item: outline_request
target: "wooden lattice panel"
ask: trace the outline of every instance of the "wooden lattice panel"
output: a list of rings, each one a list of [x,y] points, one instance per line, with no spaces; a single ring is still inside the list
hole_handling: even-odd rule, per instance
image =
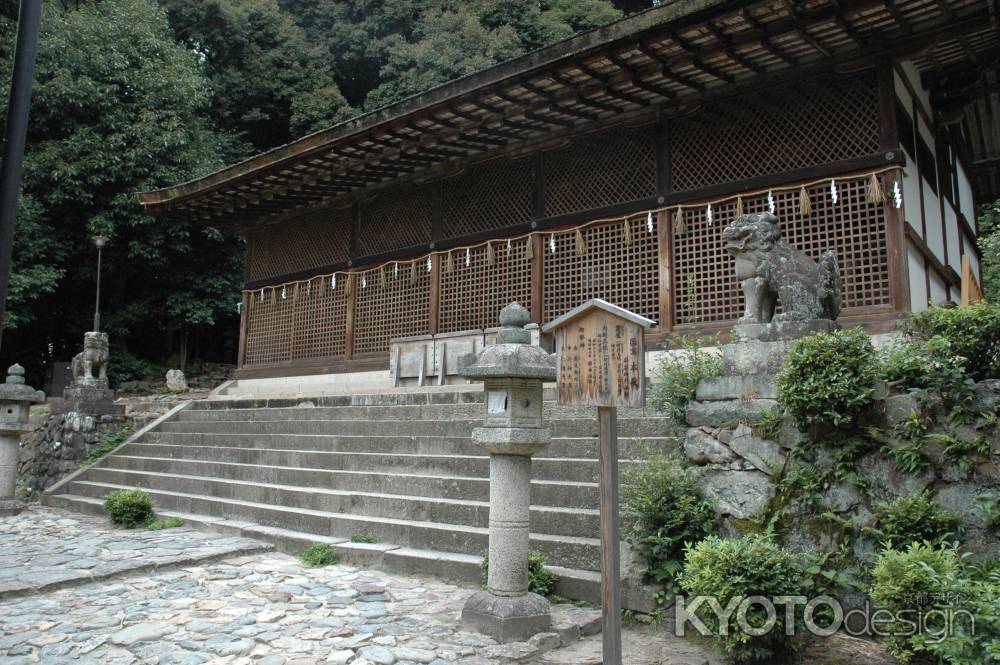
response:
[[[488,230],[507,227],[531,221],[532,171],[530,160],[497,159],[470,167],[466,172],[442,182],[442,194],[443,236],[447,238],[460,237]]]
[[[672,159],[672,181],[675,191],[683,191],[821,164],[878,152],[879,136],[876,87],[873,72],[848,76],[829,75],[798,84],[715,103],[690,116],[674,120],[671,125]]]
[[[544,157],[545,195],[545,217],[601,207],[656,195],[656,157],[655,124],[638,128],[619,127],[577,137],[566,147],[546,153]]]
[[[256,281],[322,267],[349,259],[351,228],[351,209],[326,209],[313,210],[296,219],[277,225],[267,227],[247,237],[246,274],[248,281]]]
[[[357,291],[354,319],[354,353],[386,353],[389,349],[389,339],[396,337],[429,334],[430,274],[426,267],[426,259],[415,261],[415,274],[411,282],[410,262],[399,263],[398,275],[394,269],[394,263],[384,266],[385,282],[383,287],[378,269],[355,273],[353,288]]]
[[[888,262],[883,206],[867,202],[867,186],[864,179],[838,182],[839,201],[833,204],[828,184],[809,188],[812,210],[805,218],[799,213],[799,195],[797,191],[774,193],[775,213],[779,217],[784,240],[817,261],[824,250],[831,249],[836,253],[843,279],[845,308],[890,305]],[[682,235],[675,234],[673,258],[675,324],[693,324],[733,321],[743,314],[743,295],[733,271],[733,260],[723,249],[720,232],[735,216],[735,201],[713,206],[713,225],[706,224],[706,207],[687,208],[684,214],[688,232]],[[763,212],[767,207],[766,196],[744,200],[744,212]]]
[[[328,278],[317,278],[299,285],[294,304],[294,318],[291,332],[292,360],[325,357],[341,357],[345,354],[347,299],[346,289],[342,278],[334,289]]]
[[[657,224],[654,216],[653,231],[649,232],[645,217],[632,217],[630,221],[632,244],[623,242],[623,222],[591,226],[582,232],[587,248],[585,256],[578,256],[574,234],[566,233],[556,236],[556,251],[551,253],[550,236],[545,236],[543,307],[544,321],[550,321],[591,298],[600,298],[655,321],[659,321],[659,294]]]
[[[380,192],[376,198],[364,204],[360,238],[360,250],[363,255],[375,255],[405,247],[420,246],[430,243],[433,213],[433,190],[431,185],[406,184],[396,186]]]
[[[274,294],[269,290],[265,290],[263,300],[259,291],[251,293],[247,314],[247,333],[244,366],[271,365],[291,360],[291,346],[288,340],[294,312],[292,302],[287,299],[281,299],[280,294]]]
[[[466,251],[458,250],[452,252],[451,270],[449,272],[447,255],[441,255],[442,271],[440,289],[439,333],[465,330],[498,327],[500,310],[515,300],[530,310],[531,304],[531,260],[524,255],[528,239],[511,241],[510,250],[505,240],[493,243],[495,263],[490,266],[485,248],[477,248],[468,252],[469,266],[466,265]]]

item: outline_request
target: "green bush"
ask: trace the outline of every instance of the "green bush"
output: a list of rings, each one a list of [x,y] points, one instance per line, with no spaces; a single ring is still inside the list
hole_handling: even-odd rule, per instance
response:
[[[805,594],[807,577],[792,553],[761,535],[753,535],[736,540],[727,540],[712,536],[688,548],[680,584],[690,597],[713,596],[725,609],[731,599],[755,596],[773,597]],[[783,613],[779,613],[777,624],[765,634],[757,636],[743,632],[738,624],[736,611],[729,615],[727,634],[720,634],[719,618],[704,604],[696,614],[712,632],[718,644],[735,663],[760,663],[783,662],[797,651],[798,641],[785,634]],[[759,605],[753,604],[746,613],[747,622],[754,628],[766,624],[766,611]]]
[[[927,340],[938,335],[947,340],[953,353],[961,356],[968,360],[967,370],[970,376],[977,381],[989,378],[1000,378],[1000,305],[982,302],[972,306],[959,308],[949,307],[932,307],[915,315],[903,328],[916,340]]]
[[[677,459],[653,457],[626,472],[622,488],[623,535],[636,549],[645,562],[647,576],[663,586],[664,593],[671,596],[679,591],[676,580],[683,566],[683,555],[686,544],[700,541],[712,532],[717,518],[708,503],[698,495],[696,488],[697,471],[682,467]]]
[[[883,378],[892,387],[903,390],[926,390],[939,397],[946,408],[952,410],[967,411],[972,404],[974,383],[966,369],[968,362],[966,358],[956,353],[950,341],[938,334],[927,339],[899,339],[883,350],[881,365]]]
[[[317,567],[332,565],[336,564],[338,560],[338,555],[334,548],[327,544],[323,543],[315,543],[300,553],[300,559],[306,566]]]
[[[995,569],[984,574],[963,563],[955,545],[934,546],[929,543],[912,543],[903,551],[888,549],[880,555],[873,569],[870,595],[875,605],[908,621],[918,622],[919,629],[914,632],[913,625],[900,621],[880,625],[880,629],[888,633],[902,633],[888,639],[890,653],[905,664],[916,658],[954,665],[990,664],[1000,662],[1000,577]]]
[[[537,594],[543,597],[550,597],[554,592],[555,587],[559,579],[558,575],[554,573],[546,567],[544,555],[536,551],[529,551],[528,560],[529,592]],[[482,555],[481,570],[481,580],[483,589],[487,589],[489,566],[489,551],[485,550]]]
[[[876,536],[887,548],[896,548],[905,547],[915,542],[929,542],[933,547],[955,540],[956,532],[959,526],[959,517],[945,510],[925,490],[911,493],[889,502],[877,502],[873,508],[873,526],[868,531],[869,535]]]
[[[779,398],[800,429],[806,430],[820,428],[843,428],[855,425],[860,414],[868,404],[874,392],[874,384],[878,376],[875,350],[867,334],[857,329],[810,335],[797,341],[790,351],[778,375]]]
[[[108,356],[107,373],[109,383],[112,388],[116,388],[125,382],[143,380],[147,374],[150,364],[146,361],[136,357],[125,351],[116,350]]]
[[[720,376],[723,368],[721,359],[718,354],[703,348],[719,344],[716,338],[703,338],[697,339],[685,338],[682,343],[684,353],[665,355],[654,370],[654,381],[649,396],[649,401],[652,408],[671,417],[675,423],[682,426],[686,424],[685,415],[688,404],[694,399],[698,382],[703,378]]]
[[[139,489],[116,490],[105,497],[104,508],[112,523],[130,529],[145,525],[154,519],[153,504],[148,494]]]
[[[146,530],[153,531],[157,531],[167,529],[180,527],[185,524],[184,520],[176,517],[166,517],[152,520],[145,525]]]
[[[351,538],[351,542],[354,543],[373,544],[378,542],[378,536],[373,532],[367,532],[365,533],[354,534]]]

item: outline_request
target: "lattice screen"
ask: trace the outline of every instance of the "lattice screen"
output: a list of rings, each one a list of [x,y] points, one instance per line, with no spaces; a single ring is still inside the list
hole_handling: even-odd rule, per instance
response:
[[[820,164],[876,152],[879,148],[877,94],[874,72],[844,76],[829,75],[791,86],[715,103],[690,116],[674,120],[671,124],[672,181],[675,191],[682,191]]]
[[[530,160],[524,159],[518,160],[498,159],[472,166],[462,174],[446,180],[442,183],[443,227],[443,236],[448,238],[464,236],[487,230],[502,228],[530,221],[531,215],[532,187],[533,174]]]
[[[430,242],[433,213],[433,187],[429,185],[407,184],[381,191],[376,198],[364,204],[360,238],[360,249],[363,255],[373,255],[409,246],[425,245]]]
[[[512,242],[509,249],[506,241],[493,242],[495,265],[489,265],[485,247],[469,251],[469,266],[466,265],[466,251],[452,251],[452,269],[448,271],[447,255],[441,255],[442,269],[440,292],[439,333],[499,326],[499,311],[514,300],[531,310],[530,283],[532,261],[525,257],[526,244],[531,241],[526,239]]]
[[[839,202],[832,204],[828,184],[809,188],[812,210],[806,218],[799,214],[799,192],[774,193],[775,205],[785,240],[817,261],[825,248],[836,252],[844,284],[844,307],[890,305],[888,266],[884,217],[881,205],[868,203],[866,181],[862,179],[838,182]],[[674,236],[673,264],[675,304],[675,324],[699,324],[734,320],[744,313],[742,292],[733,273],[733,260],[722,248],[721,231],[735,216],[735,202],[713,207],[713,226],[707,225],[705,207],[685,209],[686,234]],[[768,206],[765,197],[744,200],[744,212],[762,212]]]
[[[379,269],[356,273],[354,279],[354,287],[357,291],[354,319],[355,340],[353,353],[388,353],[390,338],[425,334],[429,334],[429,313],[430,275],[426,267],[426,260],[415,260],[415,275],[411,283],[410,262],[400,262],[397,274],[392,263],[384,266],[385,284],[383,288]]]
[[[567,147],[546,153],[544,157],[545,193],[545,217],[600,207],[656,195],[656,147],[655,124],[637,128],[619,127],[578,137]]]
[[[630,219],[632,245],[623,241],[622,222],[593,226],[582,232],[587,246],[586,256],[578,256],[574,233],[566,233],[556,237],[556,253],[551,253],[549,236],[545,236],[543,311],[545,321],[550,321],[591,298],[600,298],[653,320],[659,321],[659,296],[657,222],[654,215],[653,231],[648,231],[645,216]]]
[[[322,209],[310,211],[297,219],[269,227],[247,237],[246,271],[248,281],[255,281],[321,267],[349,259],[352,218],[352,210],[348,209]]]

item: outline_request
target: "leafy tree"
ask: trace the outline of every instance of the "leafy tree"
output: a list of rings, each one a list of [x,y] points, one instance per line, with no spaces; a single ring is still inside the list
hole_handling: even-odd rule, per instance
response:
[[[981,207],[978,221],[980,237],[978,241],[982,254],[981,263],[984,293],[987,300],[992,303],[1000,303],[1000,199],[992,203]]]
[[[53,3],[46,6],[40,37],[23,180],[4,348],[5,361],[16,356],[31,365],[75,353],[83,332],[91,327],[96,252],[88,237],[94,233],[111,237],[104,254],[103,326],[117,343],[150,354],[160,351],[164,330],[212,324],[236,308],[241,251],[235,239],[225,239],[215,230],[163,222],[141,213],[137,193],[183,181],[220,166],[220,139],[204,122],[210,89],[196,54],[174,41],[164,13],[150,0],[107,0],[67,9]],[[1,79],[8,80],[16,26],[10,19],[0,19]]]

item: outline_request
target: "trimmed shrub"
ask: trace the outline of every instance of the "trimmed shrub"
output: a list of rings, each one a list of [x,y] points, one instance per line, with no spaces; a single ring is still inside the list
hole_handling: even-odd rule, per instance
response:
[[[945,510],[935,502],[929,492],[923,490],[900,497],[890,502],[879,502],[874,505],[874,527],[868,529],[868,534],[876,537],[888,548],[906,547],[915,542],[928,542],[935,547],[957,539],[955,535],[959,525],[959,516]]]
[[[871,400],[878,374],[875,350],[867,334],[857,329],[810,335],[798,340],[791,349],[778,375],[779,398],[800,429],[805,430],[821,428],[845,428],[855,426],[858,417]]]
[[[150,368],[150,364],[145,360],[138,358],[127,352],[116,350],[108,356],[107,374],[110,387],[117,388],[124,382],[144,380]]]
[[[112,523],[130,529],[136,528],[145,525],[154,519],[153,503],[148,494],[139,489],[117,490],[105,496],[104,508]]]
[[[727,540],[712,536],[688,548],[680,584],[690,597],[706,596],[715,597],[724,609],[732,599],[743,599],[753,596],[772,598],[779,596],[804,595],[808,577],[797,563],[794,554],[760,534],[734,540]],[[739,610],[729,614],[727,630],[722,634],[717,616],[705,604],[694,612],[712,632],[720,647],[736,663],[760,663],[783,662],[797,653],[799,642],[786,634],[782,612],[773,628],[760,636],[741,631],[738,620]],[[767,623],[767,613],[759,604],[751,604],[744,614],[751,628],[759,628]]]
[[[334,548],[327,544],[323,543],[315,543],[301,553],[299,559],[307,566],[312,567],[320,567],[337,564],[338,556]]]
[[[683,567],[684,548],[687,544],[701,541],[711,533],[715,525],[716,515],[705,500],[698,495],[696,487],[697,470],[682,467],[678,459],[652,457],[626,472],[622,488],[623,535],[636,549],[645,562],[647,577],[663,586],[664,595],[675,595],[679,590],[676,580]]]
[[[559,579],[558,575],[547,569],[544,555],[536,551],[529,551],[528,560],[529,592],[537,594],[543,597],[550,597],[554,593],[555,587]],[[487,588],[489,567],[489,551],[484,549],[481,567],[481,581],[483,590]]]
[[[880,624],[880,631],[899,634],[888,638],[889,652],[904,664],[917,658],[955,665],[987,664],[1000,662],[1000,576],[995,569],[984,574],[963,563],[955,545],[934,546],[929,543],[912,543],[904,550],[887,549],[879,557],[873,569],[870,595],[876,606],[897,616],[898,620]]]
[[[947,340],[953,353],[963,357],[968,361],[967,370],[970,376],[977,381],[989,378],[1000,378],[1000,305],[982,302],[972,306],[959,308],[951,307],[932,307],[917,314],[903,327],[916,340],[927,340],[938,335]]]
[[[717,345],[719,341],[715,338],[684,339],[682,344],[684,352],[662,357],[654,372],[654,383],[649,394],[649,403],[653,409],[669,416],[677,425],[686,426],[685,415],[688,404],[695,399],[697,384],[703,378],[721,376],[723,368],[721,357],[717,354],[702,347]]]
[[[917,339],[900,339],[888,346],[882,353],[882,377],[889,385],[902,390],[925,390],[939,396],[945,407],[950,410],[966,411],[972,406],[974,382],[967,371],[968,360],[956,353],[950,341],[938,334],[925,340]]]

